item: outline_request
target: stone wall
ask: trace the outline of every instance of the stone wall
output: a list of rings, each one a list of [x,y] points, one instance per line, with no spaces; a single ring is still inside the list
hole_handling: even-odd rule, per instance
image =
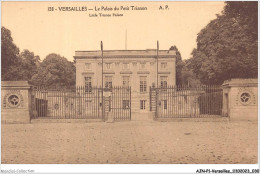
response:
[[[29,85],[27,81],[2,81],[1,88],[1,122],[4,123],[30,123],[30,119],[33,113],[32,108],[32,99],[31,101],[32,95],[31,96],[32,89],[30,85]]]
[[[231,121],[238,120],[248,120],[253,121],[258,120],[258,80],[256,79],[231,79],[233,80],[225,81],[223,84],[223,109],[222,114],[225,116],[229,116]]]

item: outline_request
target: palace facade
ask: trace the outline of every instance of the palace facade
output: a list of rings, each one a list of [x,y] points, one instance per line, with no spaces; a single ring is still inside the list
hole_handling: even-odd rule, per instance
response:
[[[76,51],[74,58],[76,62],[76,86],[84,86],[87,88],[94,86],[100,87],[102,84],[102,54],[103,56],[103,85],[107,90],[113,86],[131,86],[131,107],[132,113],[149,112],[150,108],[149,95],[149,90],[150,86],[157,87],[162,87],[176,84],[176,52],[173,50],[164,50],[149,49],[145,50],[112,50],[98,51]]]

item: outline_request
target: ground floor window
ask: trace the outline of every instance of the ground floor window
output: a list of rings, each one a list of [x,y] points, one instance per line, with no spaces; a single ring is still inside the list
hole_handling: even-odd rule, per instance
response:
[[[146,105],[145,107],[146,101],[147,100],[140,100],[140,108],[141,110],[145,110],[145,109]]]
[[[167,100],[165,100],[164,99],[163,104],[164,109],[167,109]]]
[[[128,100],[123,100],[122,106],[123,104],[123,109],[129,109],[130,107],[130,101]]]

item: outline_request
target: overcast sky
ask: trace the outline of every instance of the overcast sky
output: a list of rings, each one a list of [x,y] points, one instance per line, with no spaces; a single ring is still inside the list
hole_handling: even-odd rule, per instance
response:
[[[127,49],[132,49],[136,50],[156,48],[156,43],[158,39],[160,44],[160,49],[168,49],[172,45],[176,45],[182,54],[183,59],[188,59],[193,49],[196,48],[196,38],[201,29],[205,27],[210,21],[216,18],[216,14],[220,14],[224,6],[224,2],[2,2],[2,26],[11,30],[14,43],[19,47],[21,52],[24,49],[28,49],[38,55],[39,55],[42,61],[49,53],[56,53],[61,55],[72,61],[76,50],[100,50],[100,41],[102,40],[104,44],[104,49],[111,50],[116,49],[118,50],[125,49],[125,37],[127,29]],[[100,14],[94,10],[102,6],[113,7],[130,6],[147,7],[147,10],[141,11],[133,10],[112,12],[100,11],[107,14],[121,13],[124,17],[89,17],[89,14]],[[81,7],[85,6],[89,9],[94,9],[91,11],[59,11],[59,7]],[[168,4],[169,10],[159,10],[160,6],[164,7]],[[54,7],[55,11],[48,11],[48,7]]]

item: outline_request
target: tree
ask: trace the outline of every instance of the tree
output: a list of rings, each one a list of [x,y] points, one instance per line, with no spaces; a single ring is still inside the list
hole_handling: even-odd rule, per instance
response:
[[[182,67],[181,76],[181,80],[183,85],[187,85],[193,87],[194,87],[201,84],[201,82],[197,79],[195,74],[193,72],[191,68],[189,68],[190,60],[191,59],[188,59],[183,61],[184,66]]]
[[[2,36],[1,45],[1,66],[2,72],[1,70],[2,76],[1,74],[2,80],[16,80],[16,76],[13,73],[15,69],[14,65],[15,66],[19,64],[19,56],[18,58],[19,52],[19,48],[13,43],[13,39],[11,35],[11,31],[4,27],[1,27],[1,38]]]
[[[33,75],[37,73],[37,66],[40,62],[40,58],[39,56],[35,56],[33,52],[31,52],[28,50],[23,50],[25,51],[21,52],[19,56],[20,56],[21,60],[20,73],[21,79],[25,80],[30,81]]]
[[[176,52],[176,85],[180,85],[183,84],[182,75],[182,69],[184,65],[183,61],[182,60],[181,54],[176,46],[174,46],[176,45],[172,46],[171,45],[170,50],[175,50]]]
[[[67,88],[71,87],[75,85],[75,75],[76,69],[73,63],[69,61],[65,58],[60,56],[60,55],[52,53],[47,56],[40,65],[37,72],[32,78],[32,82],[34,85],[41,86],[51,87],[62,88]]]
[[[188,67],[188,66],[190,62],[187,60],[182,60],[181,54],[176,46],[172,46],[171,45],[170,50],[175,50],[176,52],[176,85],[187,85],[194,86],[201,83],[199,81],[198,78],[197,80],[194,74]]]
[[[191,62],[189,67],[192,68],[197,77],[205,84],[222,84],[224,80],[235,78],[256,78],[258,70],[257,63],[257,26],[255,29],[255,19],[247,19],[255,16],[257,19],[257,10],[252,9],[250,12],[255,14],[243,13],[250,5],[251,8],[251,2],[245,2],[238,4],[242,2],[228,2],[224,10],[223,14],[219,16],[208,24],[205,28],[200,31],[197,38],[197,48],[193,50]]]
[[[29,50],[25,50],[19,54],[17,59],[15,63],[9,66],[8,70],[5,75],[5,79],[7,80],[16,81],[28,81],[30,82],[32,77],[37,71],[37,65],[39,64],[40,58],[39,56],[35,56],[33,52],[30,52]]]
[[[254,2],[226,2],[226,5],[223,12],[227,17],[236,19],[240,24],[241,26],[246,25],[245,32],[254,38],[257,38],[258,29],[258,2],[256,1],[252,1]]]

